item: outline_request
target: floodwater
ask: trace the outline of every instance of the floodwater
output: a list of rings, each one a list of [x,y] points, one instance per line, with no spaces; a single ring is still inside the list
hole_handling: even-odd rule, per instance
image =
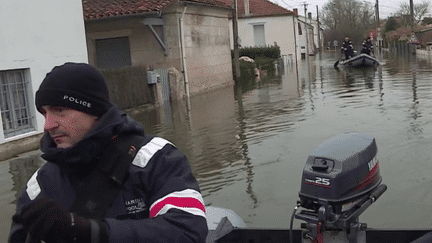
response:
[[[330,137],[347,132],[367,133],[374,136],[378,145],[381,176],[389,189],[360,216],[360,221],[373,228],[432,228],[432,131],[432,58],[411,55],[397,56],[385,52],[378,56],[383,64],[376,69],[359,70],[335,69],[333,65],[340,53],[327,52],[310,58],[308,63],[305,59],[298,63],[298,68],[293,64],[288,65],[278,78],[241,80],[237,86],[226,88],[191,98],[189,102],[174,102],[155,109],[145,110],[132,114],[134,118],[143,123],[148,134],[155,134],[170,140],[188,156],[194,173],[200,185],[206,204],[232,209],[251,227],[266,228],[289,228],[290,216],[298,198],[303,167],[310,152],[318,145]],[[9,232],[10,219],[18,192],[41,163],[24,157],[0,163],[0,218],[0,232],[2,241]],[[300,221],[295,220],[294,227],[299,229]]]

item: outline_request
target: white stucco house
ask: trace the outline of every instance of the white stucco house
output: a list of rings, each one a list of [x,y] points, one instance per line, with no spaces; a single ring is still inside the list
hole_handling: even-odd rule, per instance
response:
[[[20,139],[42,134],[44,119],[36,110],[34,103],[34,95],[44,77],[55,65],[59,65],[68,61],[83,62],[88,62],[82,4],[81,0],[41,0],[37,1],[27,0],[18,1],[14,0],[2,0],[0,11],[0,108],[1,115],[0,124],[0,145],[8,144],[16,152],[28,150],[23,143],[19,143]],[[2,147],[0,159],[7,155]]]
[[[295,13],[267,0],[237,0],[237,9],[239,46],[244,47],[265,46],[277,44],[280,48],[282,57],[291,60],[295,59],[296,54],[296,41],[295,30],[297,22],[297,17]],[[231,43],[232,49],[234,44],[233,35],[231,35]],[[222,0],[227,2],[231,2],[231,0]],[[232,30],[232,22],[230,27]]]
[[[319,24],[317,20],[312,18],[312,15],[310,11],[307,18],[303,17],[305,16],[298,15],[299,26],[301,26],[303,33],[304,31],[303,35],[299,35],[299,39],[298,37],[300,47],[303,50],[305,50],[308,43],[308,47],[309,55],[314,55],[321,46],[322,49],[323,43],[323,31]],[[308,27],[307,30],[307,34],[308,38],[306,41],[306,26]],[[298,10],[294,10],[295,13]]]
[[[302,46],[304,51],[306,50],[306,26],[308,26],[310,45],[310,54],[314,54],[314,35],[318,35],[318,28],[314,29],[317,24],[316,20],[310,20],[306,21],[305,17],[299,15],[297,9],[289,10],[267,0],[237,0],[238,18],[238,27],[239,43],[241,47],[247,47],[271,45],[277,44],[280,48],[282,57],[286,60],[291,61],[302,58]],[[233,48],[234,42],[231,34],[231,48]],[[232,0],[220,0],[228,3]],[[232,23],[230,27],[232,28]]]

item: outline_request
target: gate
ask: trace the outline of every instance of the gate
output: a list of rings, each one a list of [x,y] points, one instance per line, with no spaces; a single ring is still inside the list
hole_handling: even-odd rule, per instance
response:
[[[154,71],[159,75],[158,80],[160,82],[162,91],[162,99],[161,103],[164,103],[170,100],[170,89],[169,80],[168,69],[155,69]]]

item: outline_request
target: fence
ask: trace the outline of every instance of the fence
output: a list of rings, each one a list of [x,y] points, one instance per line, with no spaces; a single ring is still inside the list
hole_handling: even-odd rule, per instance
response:
[[[394,54],[405,55],[411,54],[415,54],[416,52],[416,45],[405,43],[396,43],[393,45],[389,46],[389,51]]]
[[[160,85],[162,93],[161,101],[158,102],[163,103],[164,103],[170,99],[170,87],[168,71],[167,69],[155,69],[154,71],[159,75],[158,79],[158,83],[159,81],[161,85]]]
[[[102,70],[102,72],[105,77],[107,81],[110,92],[111,100],[116,104],[122,109],[127,109],[150,103],[155,103],[155,96],[153,91],[147,83],[147,69],[144,67],[128,67],[120,69],[112,70]]]

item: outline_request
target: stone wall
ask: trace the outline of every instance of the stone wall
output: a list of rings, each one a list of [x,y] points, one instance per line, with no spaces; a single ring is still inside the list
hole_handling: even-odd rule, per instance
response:
[[[184,16],[184,28],[185,60],[187,71],[190,94],[192,95],[233,84],[231,53],[229,42],[230,38],[229,29],[228,9],[218,8],[204,5],[188,4]],[[115,18],[102,21],[86,21],[87,42],[90,63],[96,66],[95,40],[107,38],[125,37],[129,38],[132,66],[148,67],[152,65],[155,69],[162,68],[173,68],[183,73],[183,64],[179,21],[185,9],[184,5],[173,4],[165,9],[162,16],[164,26],[154,25],[155,30],[163,40],[167,48],[166,52],[158,42],[155,36],[147,25],[143,24],[145,17]],[[180,94],[175,94],[173,99],[184,97]]]
[[[227,12],[219,9],[215,9],[195,7],[189,7],[184,19],[184,24],[186,55],[186,61],[189,85],[189,90],[192,95],[228,85],[233,84],[232,67],[230,44],[229,23],[227,16]]]

